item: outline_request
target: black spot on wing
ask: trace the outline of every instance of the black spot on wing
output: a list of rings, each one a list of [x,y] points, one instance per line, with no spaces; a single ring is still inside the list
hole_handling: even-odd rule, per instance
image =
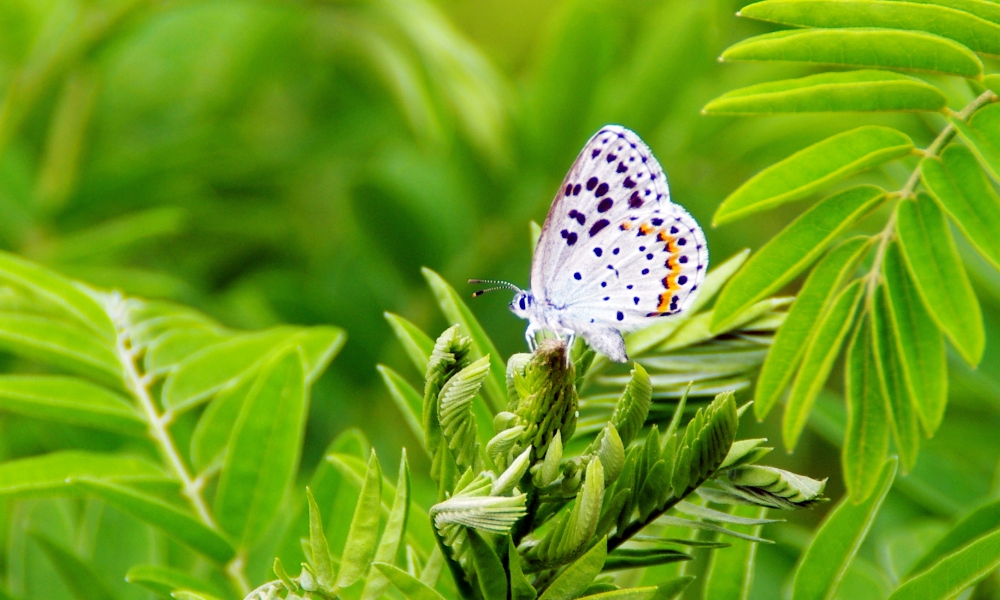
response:
[[[599,221],[595,222],[589,231],[589,236],[593,237],[608,225],[609,225],[609,221],[606,219],[600,219]]]

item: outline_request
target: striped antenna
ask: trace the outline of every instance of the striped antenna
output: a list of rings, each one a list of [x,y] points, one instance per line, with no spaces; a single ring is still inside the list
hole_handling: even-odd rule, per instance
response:
[[[523,291],[515,285],[509,282],[498,280],[474,279],[470,279],[469,284],[491,284],[495,286],[477,291],[472,294],[474,298],[482,295],[488,292],[496,291],[505,289],[514,291],[519,293]]]

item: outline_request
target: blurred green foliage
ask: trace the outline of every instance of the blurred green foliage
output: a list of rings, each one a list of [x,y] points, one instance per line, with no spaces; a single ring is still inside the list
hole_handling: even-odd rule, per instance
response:
[[[377,447],[396,457],[400,446],[416,447],[373,367],[378,362],[409,369],[382,313],[393,310],[432,332],[444,327],[419,271],[426,264],[454,283],[473,277],[496,277],[526,284],[530,252],[526,222],[543,219],[555,189],[585,139],[604,123],[619,122],[643,135],[667,171],[673,197],[705,225],[715,264],[745,247],[760,248],[802,209],[793,205],[718,229],[706,228],[720,201],[761,168],[848,127],[870,124],[895,126],[924,148],[940,127],[938,116],[884,113],[737,118],[698,115],[709,100],[750,83],[811,74],[809,66],[773,64],[718,65],[717,57],[727,46],[773,27],[733,16],[742,3],[725,0],[565,0],[561,1],[431,0],[5,0],[0,9],[0,246],[99,286],[195,306],[230,327],[257,328],[282,323],[339,325],[348,331],[347,347],[314,387],[303,461],[314,466],[329,440],[350,426],[362,423]],[[911,547],[930,545],[945,525],[1000,490],[994,479],[1000,446],[1000,276],[955,236],[983,307],[988,346],[977,371],[949,354],[950,402],[943,426],[922,448],[916,468],[898,479],[843,590],[886,589],[872,565],[901,577],[913,560]],[[94,539],[81,530],[98,518],[100,503],[60,501],[3,505],[3,578],[29,598],[68,597],[43,555],[45,549],[9,523],[30,521],[51,539],[72,540],[80,553],[98,546],[135,554],[168,552],[162,538],[126,535],[131,519],[111,510],[103,518],[124,524]],[[834,397],[821,399],[794,456],[773,457],[802,472],[831,477],[829,495],[839,497],[838,445],[844,440],[844,407]],[[6,460],[66,447],[107,450],[112,440],[78,429],[3,414],[0,418],[0,457]],[[807,541],[806,530],[794,525],[765,532],[780,543],[759,549],[755,596],[775,598]],[[522,348],[522,328],[499,298],[486,297],[472,305],[504,356]],[[898,189],[909,172],[891,164],[857,179]],[[959,109],[967,89],[951,78],[926,76]],[[752,434],[779,435],[773,418]],[[140,593],[116,580],[116,593],[132,598]],[[191,436],[192,423],[180,423],[178,436]],[[806,515],[809,529],[822,514]]]

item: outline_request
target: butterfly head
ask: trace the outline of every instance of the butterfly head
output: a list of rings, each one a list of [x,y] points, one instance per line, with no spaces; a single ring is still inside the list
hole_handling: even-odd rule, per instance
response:
[[[494,285],[492,287],[475,292],[472,297],[477,297],[488,292],[505,289],[514,291],[516,294],[509,306],[510,310],[516,315],[521,318],[527,318],[533,311],[535,302],[534,298],[530,290],[523,290],[511,283],[497,280],[490,280],[470,279],[469,283],[484,283]]]
[[[523,319],[527,319],[534,308],[534,299],[530,290],[518,290],[509,307],[514,314]]]

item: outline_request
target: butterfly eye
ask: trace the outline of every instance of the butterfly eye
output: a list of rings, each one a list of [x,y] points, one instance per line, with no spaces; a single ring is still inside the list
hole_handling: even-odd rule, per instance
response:
[[[525,310],[526,308],[525,298],[522,296],[519,301],[519,305],[521,310]]]

